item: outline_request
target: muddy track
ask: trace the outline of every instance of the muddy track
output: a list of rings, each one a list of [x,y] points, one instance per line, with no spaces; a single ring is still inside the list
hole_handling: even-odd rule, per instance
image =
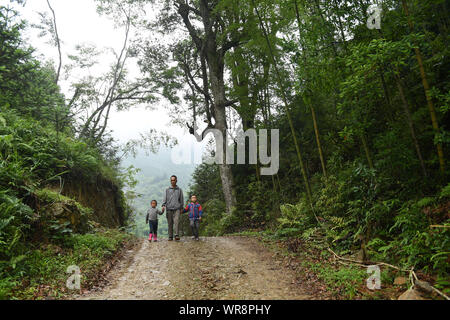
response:
[[[155,300],[162,299],[219,299],[263,299],[310,299],[303,288],[295,281],[296,277],[293,271],[284,267],[281,262],[274,260],[273,254],[254,239],[241,237],[217,237],[213,238],[203,238],[198,242],[194,241],[189,238],[184,238],[179,242],[170,242],[164,239],[156,243],[150,243],[145,240],[133,250],[129,251],[120,262],[108,275],[108,284],[104,287],[87,293],[75,299],[138,299]]]

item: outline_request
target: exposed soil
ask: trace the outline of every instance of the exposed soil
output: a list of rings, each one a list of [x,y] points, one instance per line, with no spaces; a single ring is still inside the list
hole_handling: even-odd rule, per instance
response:
[[[283,262],[275,258],[273,254],[255,239],[242,237],[216,237],[214,238],[202,238],[197,242],[188,238],[184,238],[179,242],[170,242],[165,239],[150,243],[146,240],[142,240],[142,244],[134,250],[129,250],[122,260],[109,273],[107,283],[103,288],[96,288],[80,296],[75,296],[74,299],[144,299],[148,300],[169,299],[194,299],[198,300],[213,299],[261,300],[268,299],[282,299],[297,300],[314,298],[306,293],[306,289],[299,284],[294,271],[284,266]]]

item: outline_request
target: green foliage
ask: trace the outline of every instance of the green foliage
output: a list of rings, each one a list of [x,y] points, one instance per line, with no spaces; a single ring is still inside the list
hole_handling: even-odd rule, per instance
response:
[[[0,269],[3,264],[11,265],[9,261],[3,261],[10,259],[10,261],[14,258],[14,254],[10,254],[17,252],[22,245],[20,240],[25,236],[25,234],[29,229],[29,222],[33,212],[31,208],[23,203],[17,198],[5,191],[1,191],[0,196]]]
[[[73,199],[60,194],[65,182],[81,183],[94,186],[100,181],[107,182],[115,191],[117,211],[127,211],[127,206],[122,189],[130,181],[128,173],[121,172],[119,160],[114,152],[108,153],[77,138],[75,130],[76,122],[68,105],[55,80],[55,72],[50,64],[43,64],[33,56],[33,49],[26,44],[21,36],[26,23],[19,20],[17,12],[5,6],[0,6],[0,227],[0,298],[11,297],[17,288],[28,298],[42,281],[51,281],[65,276],[66,263],[97,261],[92,270],[99,267],[106,257],[116,250],[123,239],[121,234],[107,233],[103,236],[89,235],[84,239],[82,235],[92,228],[91,220],[96,213]],[[61,254],[60,248],[69,237],[73,237],[75,243],[67,254]],[[83,252],[83,256],[72,257],[72,251]],[[31,282],[28,289],[23,289],[24,279]]]
[[[353,266],[336,269],[330,266],[307,261],[302,263],[310,270],[316,273],[318,277],[326,283],[327,287],[331,289],[336,295],[343,295],[347,299],[353,299],[358,293],[357,288],[361,286],[361,285],[367,277],[366,271],[364,268],[352,267]]]
[[[439,276],[436,281],[435,286],[436,288],[441,290],[446,294],[448,295],[450,292],[450,280],[447,274],[444,276]]]
[[[448,228],[432,228],[429,226],[441,219],[439,212],[439,206],[433,203],[430,198],[425,198],[416,202],[411,201],[404,204],[395,218],[395,223],[390,230],[399,232],[398,237],[391,243],[391,247],[396,247],[396,253],[400,255],[402,262],[407,266],[412,266],[429,272],[434,271],[440,275],[444,275],[449,273],[448,259],[450,254],[450,232]],[[449,226],[450,220],[447,216],[444,221],[444,226]]]
[[[107,256],[111,256],[114,252],[119,246],[128,236],[115,230],[106,230],[99,233],[80,235],[82,234],[76,234],[66,239],[65,245],[70,248],[81,253],[84,257],[88,252],[99,258]]]
[[[38,222],[40,227],[39,230],[40,236],[49,237],[55,240],[59,239],[67,233],[77,232],[78,233],[84,233],[88,231],[90,227],[88,221],[93,218],[93,210],[85,207],[73,199],[63,196],[56,192],[47,189],[43,189],[38,191],[34,194],[37,198],[39,203],[37,212],[39,215]],[[38,219],[34,218],[35,222]]]
[[[282,217],[278,218],[279,226],[277,231],[277,235],[283,237],[287,237],[298,236],[305,232],[307,228],[313,224],[312,221],[311,215],[309,214],[310,210],[307,205],[305,200],[295,205],[291,205],[287,204],[281,206],[281,216]]]
[[[225,211],[225,204],[223,201],[216,199],[211,199],[202,205],[205,215],[202,220],[200,231],[202,235],[209,236],[217,236],[222,235],[226,233],[226,226],[230,226],[230,218],[227,218]]]
[[[277,238],[296,237],[306,240],[326,242],[341,253],[352,253],[365,247],[370,259],[386,261],[438,274],[438,285],[445,286],[449,256],[448,201],[450,196],[449,173],[440,171],[439,157],[448,161],[450,153],[449,103],[450,99],[448,27],[447,1],[408,1],[408,14],[399,1],[383,1],[382,30],[367,29],[367,1],[216,1],[203,10],[210,10],[212,33],[202,30],[201,2],[191,1],[190,6],[174,7],[171,1],[164,2],[157,21],[142,23],[154,33],[174,31],[186,10],[195,27],[187,37],[172,37],[175,43],[163,44],[159,41],[137,41],[133,52],[143,73],[142,81],[151,86],[136,101],[154,101],[153,90],[157,91],[173,105],[175,122],[184,124],[194,111],[194,119],[216,120],[219,105],[213,105],[220,92],[238,114],[244,128],[280,129],[280,170],[274,177],[265,177],[258,174],[259,165],[232,166],[233,187],[239,204],[231,215],[226,215],[218,165],[201,165],[195,170],[189,192],[197,195],[205,210],[202,232],[207,235],[273,228]],[[129,177],[134,173],[120,173],[118,155],[108,139],[87,143],[73,137],[96,135],[96,125],[88,126],[80,134],[70,109],[55,82],[55,73],[51,67],[36,60],[20,35],[26,23],[18,20],[16,12],[0,5],[0,210],[0,258],[5,280],[0,288],[8,288],[15,283],[8,273],[22,266],[27,250],[25,242],[40,220],[37,204],[45,198],[47,209],[56,209],[52,204],[71,202],[44,190],[66,179],[80,179],[94,183],[100,176],[120,189],[126,185],[138,185]],[[161,199],[168,174],[156,167],[162,175],[139,176],[142,198],[136,200],[136,233],[142,235],[146,227],[142,216],[151,198]],[[321,277],[352,295],[350,270],[324,270]],[[50,219],[45,224],[58,242],[66,238],[72,229],[67,222]],[[100,101],[92,80],[78,84],[82,97],[78,102],[88,105]],[[106,252],[111,249],[106,241],[87,238],[80,240],[78,249]],[[94,50],[80,47],[80,57],[69,57],[82,70],[93,63]],[[120,69],[115,92],[119,97],[129,89],[136,94],[134,83],[128,83],[125,70]],[[311,204],[305,200],[305,185],[301,177],[298,156],[301,152],[312,193]],[[117,1],[100,1],[100,11],[120,20]],[[137,28],[141,1],[133,1],[132,22]],[[434,103],[439,130],[434,129],[430,122],[430,103]],[[210,34],[216,42],[204,46],[206,52],[199,52],[199,39],[206,41],[205,34]],[[125,198],[120,190],[119,205],[126,209]],[[223,122],[235,126],[237,122],[228,116]],[[442,145],[444,154],[438,156],[435,145]],[[126,109],[130,106],[119,102],[117,108]],[[431,88],[426,93],[424,85],[427,81]],[[139,196],[130,191],[130,198]],[[280,101],[287,106],[281,110]]]
[[[432,224],[442,223],[446,227],[449,222],[446,212],[447,204],[437,200],[443,197],[427,197],[414,201],[408,201],[402,204],[398,199],[384,199],[377,194],[381,187],[370,170],[357,167],[349,176],[346,184],[342,183],[338,184],[335,177],[331,176],[327,184],[317,196],[316,213],[322,220],[328,242],[343,252],[350,252],[358,249],[360,242],[360,235],[365,239],[367,249],[372,259],[376,261],[387,261],[400,264],[406,268],[414,268],[443,275],[448,274],[448,261],[450,245],[450,236],[448,228],[429,228]],[[279,223],[276,234],[280,236],[308,238],[317,231],[317,225],[308,206],[302,201],[295,205],[285,205],[281,207],[282,216],[278,219]],[[444,187],[440,194],[444,195],[448,187]]]
[[[0,299],[43,299],[47,294],[56,298],[61,298],[70,293],[64,286],[68,276],[67,267],[74,265],[80,267],[82,277],[81,284],[83,288],[87,288],[103,268],[108,259],[120,249],[127,242],[133,239],[131,235],[112,229],[101,229],[89,234],[68,234],[64,236],[60,245],[50,244],[39,246],[31,245],[26,255],[22,257],[20,263],[11,275],[6,277],[2,276],[0,282]],[[39,290],[44,283],[43,290]]]
[[[442,189],[439,196],[440,199],[450,198],[450,183]]]

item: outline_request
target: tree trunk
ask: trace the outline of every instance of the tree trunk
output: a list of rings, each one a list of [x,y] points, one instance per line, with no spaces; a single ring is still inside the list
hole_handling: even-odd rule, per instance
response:
[[[303,99],[306,105],[310,108],[312,116],[314,130],[320,158],[322,168],[324,177],[327,178],[327,174],[326,167],[321,144],[316,115],[315,110],[311,102],[310,98],[308,98],[304,95],[303,94]],[[301,39],[302,38],[300,14],[297,2],[297,0],[294,0],[295,9],[296,13],[296,17],[298,26],[300,39]],[[301,46],[303,51],[306,50],[301,40],[300,40]],[[307,65],[307,61],[306,60],[304,52],[303,54],[304,60],[304,64]]]
[[[319,155],[323,172],[324,177],[327,178],[327,173],[325,161],[322,148],[321,143],[319,132],[316,115],[315,110],[309,98],[304,98],[305,102],[309,107],[311,111],[313,123],[314,130],[319,153]]]
[[[370,153],[368,146],[367,141],[365,137],[364,133],[361,133],[360,135],[363,146],[365,153],[369,166],[370,169],[374,169],[374,167],[373,162],[371,158]]]
[[[326,179],[327,177],[327,173],[326,166],[325,162],[322,148],[320,138],[318,127],[315,110],[313,106],[311,105],[310,107],[312,115],[314,128],[315,132],[316,139],[318,147],[320,159],[324,176]]]
[[[212,115],[215,121],[214,128],[220,131],[223,137],[223,146],[217,145],[217,148],[222,147],[223,155],[223,162],[219,166],[220,175],[222,183],[222,188],[226,206],[227,213],[231,214],[236,204],[236,197],[233,188],[233,178],[231,166],[226,163],[227,135],[227,122],[225,109],[226,103],[224,76],[224,52],[222,48],[219,48],[217,41],[217,30],[213,30],[216,23],[213,12],[215,8],[210,6],[206,0],[199,0],[199,10],[194,12],[202,21],[204,29],[204,34],[198,32],[191,22],[189,15],[192,9],[188,4],[182,1],[176,1],[178,8],[178,12],[181,16],[186,27],[202,58],[205,57],[207,64],[213,103],[212,108]],[[206,66],[202,62],[202,70]]]
[[[58,57],[59,61],[58,66],[58,70],[57,68],[55,83],[58,84],[59,82],[60,75],[62,66],[62,61],[61,42],[59,36],[56,20],[56,15],[54,10],[49,0],[47,0],[47,4],[49,8],[52,13],[53,21],[54,35],[58,51]]]
[[[270,55],[281,91],[283,101],[285,110],[288,120],[297,154],[300,166],[301,171],[305,185],[305,189],[308,201],[311,207],[313,207],[312,200],[312,196],[308,177],[306,171],[301,151],[297,139],[295,130],[293,124],[289,109],[289,105],[287,99],[286,94],[277,63],[267,31],[255,2],[252,0],[253,8],[254,6],[259,22],[259,23],[268,46]]]
[[[378,71],[380,75],[380,78],[384,92],[386,101],[388,106],[387,111],[388,116],[391,123],[394,123],[393,106],[392,108],[391,97],[388,87],[385,80],[384,73],[384,69],[381,65],[379,69],[378,67]]]
[[[407,122],[410,130],[410,132],[416,151],[422,170],[423,174],[426,178],[427,174],[424,162],[418,141],[416,136],[413,122],[408,102],[405,95],[402,83],[400,78],[397,74],[396,77],[396,81],[403,107],[407,118]]]
[[[225,99],[224,70],[224,58],[217,52],[212,49],[217,47],[215,45],[215,40],[214,44],[208,46],[206,55],[209,68],[209,74],[211,83],[211,87],[214,103],[213,107],[215,116],[215,128],[221,131],[224,138],[222,147],[223,153],[223,163],[219,165],[222,186],[226,207],[227,213],[231,214],[237,202],[233,187],[233,176],[230,164],[226,164],[227,134],[227,127],[225,107],[226,99]],[[218,149],[221,146],[217,146]]]
[[[430,92],[430,88],[428,80],[426,74],[421,53],[418,46],[415,46],[414,50],[419,67],[421,77],[423,85],[425,92],[427,103],[431,118],[433,127],[435,134],[439,134],[439,127],[435,110],[434,106]],[[445,164],[444,155],[443,151],[442,144],[438,143],[436,146],[439,160],[441,174],[445,174]],[[402,0],[402,5],[408,20],[409,27],[413,32],[413,26],[406,1]]]

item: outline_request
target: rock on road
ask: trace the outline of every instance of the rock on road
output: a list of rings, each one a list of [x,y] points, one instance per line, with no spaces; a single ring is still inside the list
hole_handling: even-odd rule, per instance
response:
[[[145,239],[135,250],[130,250],[124,257],[111,271],[108,276],[108,284],[101,289],[95,290],[74,298],[94,300],[96,299],[119,300],[125,299],[154,300],[164,299],[187,300],[193,299],[198,300],[212,299],[222,300],[242,300],[288,299],[293,300],[310,298],[300,286],[295,281],[296,276],[293,271],[284,267],[274,260],[271,252],[256,240],[244,237],[213,237],[203,238],[198,242],[185,237],[179,242],[170,242],[165,239],[150,243]]]

